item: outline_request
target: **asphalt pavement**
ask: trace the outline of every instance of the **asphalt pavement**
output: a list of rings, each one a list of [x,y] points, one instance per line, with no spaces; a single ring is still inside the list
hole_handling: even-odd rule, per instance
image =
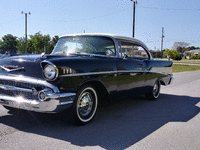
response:
[[[102,106],[98,109],[97,114],[92,122],[84,126],[76,126],[73,119],[72,114],[68,111],[58,114],[44,114],[18,110],[12,112],[7,110],[0,106],[0,150],[31,150],[35,149],[42,150],[88,149],[111,149],[120,150],[125,149],[166,150],[172,149],[175,150],[185,149],[183,150],[200,149],[200,71],[176,73],[174,75],[175,80],[172,85],[161,87],[161,94],[158,100],[154,101],[148,101],[141,96],[134,99],[123,100]]]

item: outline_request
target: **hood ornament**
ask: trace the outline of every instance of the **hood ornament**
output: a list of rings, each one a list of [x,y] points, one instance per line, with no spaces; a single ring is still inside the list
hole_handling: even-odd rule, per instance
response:
[[[0,64],[0,67],[8,72],[16,71],[20,70],[24,70],[24,67],[13,66],[11,65],[7,65],[1,66]]]

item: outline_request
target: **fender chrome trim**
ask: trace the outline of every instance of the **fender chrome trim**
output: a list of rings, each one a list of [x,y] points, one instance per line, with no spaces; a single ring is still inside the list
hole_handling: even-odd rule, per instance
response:
[[[147,73],[145,72],[150,73],[148,72],[153,73],[157,73],[165,75],[169,75],[168,73],[162,72],[159,70],[160,71],[150,70],[144,70],[140,69],[142,70],[126,70],[110,71],[94,72],[79,73],[69,74],[61,75],[58,77],[67,77],[82,76],[97,75],[106,74],[110,74],[125,73]]]

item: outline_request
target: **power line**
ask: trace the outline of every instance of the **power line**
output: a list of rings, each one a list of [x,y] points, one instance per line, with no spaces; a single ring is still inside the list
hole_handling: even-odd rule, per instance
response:
[[[56,22],[62,22],[66,23],[83,21],[92,20],[100,18],[102,18],[113,15],[120,13],[127,10],[124,10],[126,9],[119,11],[107,14],[100,16],[88,18],[82,19],[78,19],[65,21],[64,19],[64,21],[58,20],[51,20],[37,19],[33,17],[32,19],[43,21]],[[22,18],[17,18],[19,19],[15,19],[13,20],[8,22],[0,23],[1,24],[5,24],[13,22],[19,20],[24,19]]]
[[[61,22],[65,23],[76,22],[83,21],[92,20],[100,18],[102,18],[113,15],[123,12],[125,10],[121,10],[121,11],[116,12],[104,15],[96,17],[87,18],[83,19],[78,19],[65,21],[64,19],[64,21],[58,20],[47,20],[41,19],[43,20],[34,18],[32,19],[43,21],[57,22]]]
[[[48,20],[32,18],[33,19],[42,21],[57,22],[65,22],[63,23],[78,22],[83,21],[92,20],[100,18],[102,18],[113,15],[126,11],[128,10],[124,9],[123,10],[112,13],[107,14],[100,16],[88,18],[82,19],[78,19],[65,21],[57,20]],[[177,9],[168,8],[154,7],[142,6],[138,5],[137,7],[148,9],[160,10],[175,11],[200,11],[200,9],[189,9],[175,8]],[[0,23],[1,24],[6,24],[19,20],[23,19],[24,18],[19,18],[8,22]]]
[[[200,11],[200,9],[186,9],[178,8],[174,9],[170,8],[163,8],[155,7],[141,6],[136,6],[139,7],[149,9],[155,9],[160,10],[164,10],[177,11]]]
[[[167,39],[166,38],[165,43],[171,42],[184,41],[188,41],[192,43],[195,43],[200,42],[200,40],[184,39]],[[156,40],[154,41],[143,41],[146,43],[160,43],[160,41]]]

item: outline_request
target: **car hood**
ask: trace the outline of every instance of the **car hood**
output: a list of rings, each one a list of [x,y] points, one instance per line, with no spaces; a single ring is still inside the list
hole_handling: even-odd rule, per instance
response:
[[[73,72],[77,72],[81,73],[85,71],[88,71],[95,70],[96,67],[92,66],[94,67],[87,68],[87,66],[95,63],[96,65],[100,65],[102,63],[96,63],[96,58],[95,57],[83,56],[73,56],[53,55],[43,55],[45,56],[37,55],[21,55],[19,56],[7,57],[0,59],[0,71],[1,75],[22,75],[30,77],[44,79],[43,74],[43,67],[44,67],[46,63],[54,64],[59,70],[61,76],[63,71],[64,70],[69,69],[73,70],[74,69],[76,70]],[[79,64],[83,64],[83,61],[85,65],[81,65]],[[82,69],[84,70],[79,70]]]
[[[0,71],[1,75],[22,75],[26,76],[39,78],[43,78],[42,74],[41,61],[43,61],[43,59],[39,56],[41,55],[21,55],[23,56],[18,56],[8,57],[0,59]]]
[[[74,60],[82,58],[80,57],[74,57],[58,55],[43,55],[45,56],[37,55],[21,55],[17,56],[7,57],[0,59],[0,74],[3,75],[22,75],[30,77],[39,78],[45,79],[43,77],[43,70],[42,62],[51,62],[57,66],[67,66],[67,61],[65,60]],[[64,62],[66,63],[63,63]]]

